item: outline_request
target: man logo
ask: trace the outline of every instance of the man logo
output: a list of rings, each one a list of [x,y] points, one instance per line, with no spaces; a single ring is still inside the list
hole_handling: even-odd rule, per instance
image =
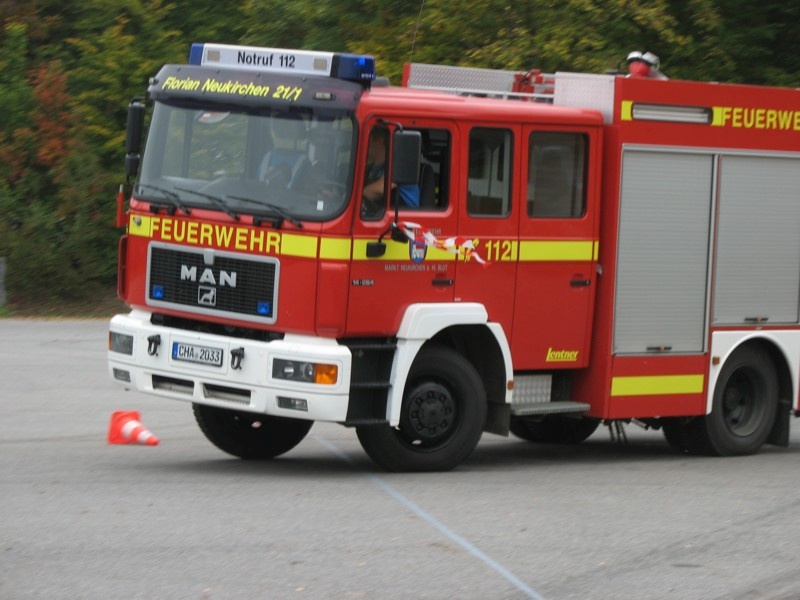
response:
[[[211,268],[204,268],[198,279],[197,267],[193,266],[181,265],[180,277],[181,281],[189,281],[203,283],[215,286],[236,288],[237,282],[237,272],[220,270],[218,275],[215,275]]]
[[[198,304],[205,306],[216,306],[216,288],[204,286],[198,286]]]

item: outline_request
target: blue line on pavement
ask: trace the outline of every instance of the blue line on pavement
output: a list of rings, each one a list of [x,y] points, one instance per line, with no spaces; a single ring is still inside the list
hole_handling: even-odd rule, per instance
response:
[[[365,475],[376,485],[412,512],[426,521],[447,537],[502,576],[530,598],[537,600],[545,600],[542,596],[504,567],[471,543],[447,527],[433,516],[405,497],[375,474],[366,471]],[[339,458],[351,465],[355,466],[352,460],[326,439],[321,437],[315,437],[319,442]]]

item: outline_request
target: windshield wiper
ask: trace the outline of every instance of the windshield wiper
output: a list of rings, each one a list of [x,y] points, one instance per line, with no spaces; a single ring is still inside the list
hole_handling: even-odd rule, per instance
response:
[[[209,200],[224,212],[234,219],[238,221],[240,218],[238,214],[228,207],[224,200],[216,196],[186,188],[175,187],[175,189],[205,198]]]
[[[298,228],[303,228],[303,223],[297,218],[283,208],[273,204],[251,198],[231,195],[228,195],[229,198],[254,204],[263,207],[277,215],[282,220],[287,220]],[[256,223],[257,215],[254,219],[254,223],[257,227],[260,224],[260,220]],[[275,227],[279,228],[280,224]]]
[[[157,186],[141,183],[137,183],[137,187],[153,190],[163,194],[165,198],[170,201],[170,206],[165,206],[162,204],[157,204],[151,201],[151,212],[154,207],[157,209],[164,207],[170,215],[174,214],[175,210],[178,209],[188,215],[191,214],[191,209],[184,205],[178,195],[174,192]]]

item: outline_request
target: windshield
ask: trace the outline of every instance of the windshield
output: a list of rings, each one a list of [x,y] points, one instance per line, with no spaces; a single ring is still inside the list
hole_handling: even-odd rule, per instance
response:
[[[185,211],[194,207],[213,208],[235,216],[241,213],[298,220],[319,221],[329,220],[342,212],[348,201],[352,184],[354,131],[352,117],[343,115],[327,116],[296,110],[241,112],[196,109],[156,102],[139,179],[134,194],[139,198]]]

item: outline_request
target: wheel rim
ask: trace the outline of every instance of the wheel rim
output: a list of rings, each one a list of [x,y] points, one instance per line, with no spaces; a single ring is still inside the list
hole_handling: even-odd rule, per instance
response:
[[[230,414],[221,413],[217,418],[218,422],[224,430],[232,434],[247,434],[258,429],[261,425],[261,419],[256,415],[249,415],[231,411]]]
[[[448,388],[440,384],[432,382],[427,382],[414,387],[405,402],[403,418],[399,432],[405,442],[416,447],[430,448],[439,446],[450,438],[456,429],[458,412],[456,400]]]
[[[250,448],[255,446],[260,446],[265,435],[263,428],[263,419],[260,415],[241,412],[229,411],[218,411],[213,417],[219,432],[227,436],[237,444],[244,448]]]
[[[750,435],[760,424],[763,413],[761,399],[764,392],[764,384],[755,370],[743,368],[733,373],[725,388],[722,400],[723,419],[728,430],[736,436],[744,437]]]

